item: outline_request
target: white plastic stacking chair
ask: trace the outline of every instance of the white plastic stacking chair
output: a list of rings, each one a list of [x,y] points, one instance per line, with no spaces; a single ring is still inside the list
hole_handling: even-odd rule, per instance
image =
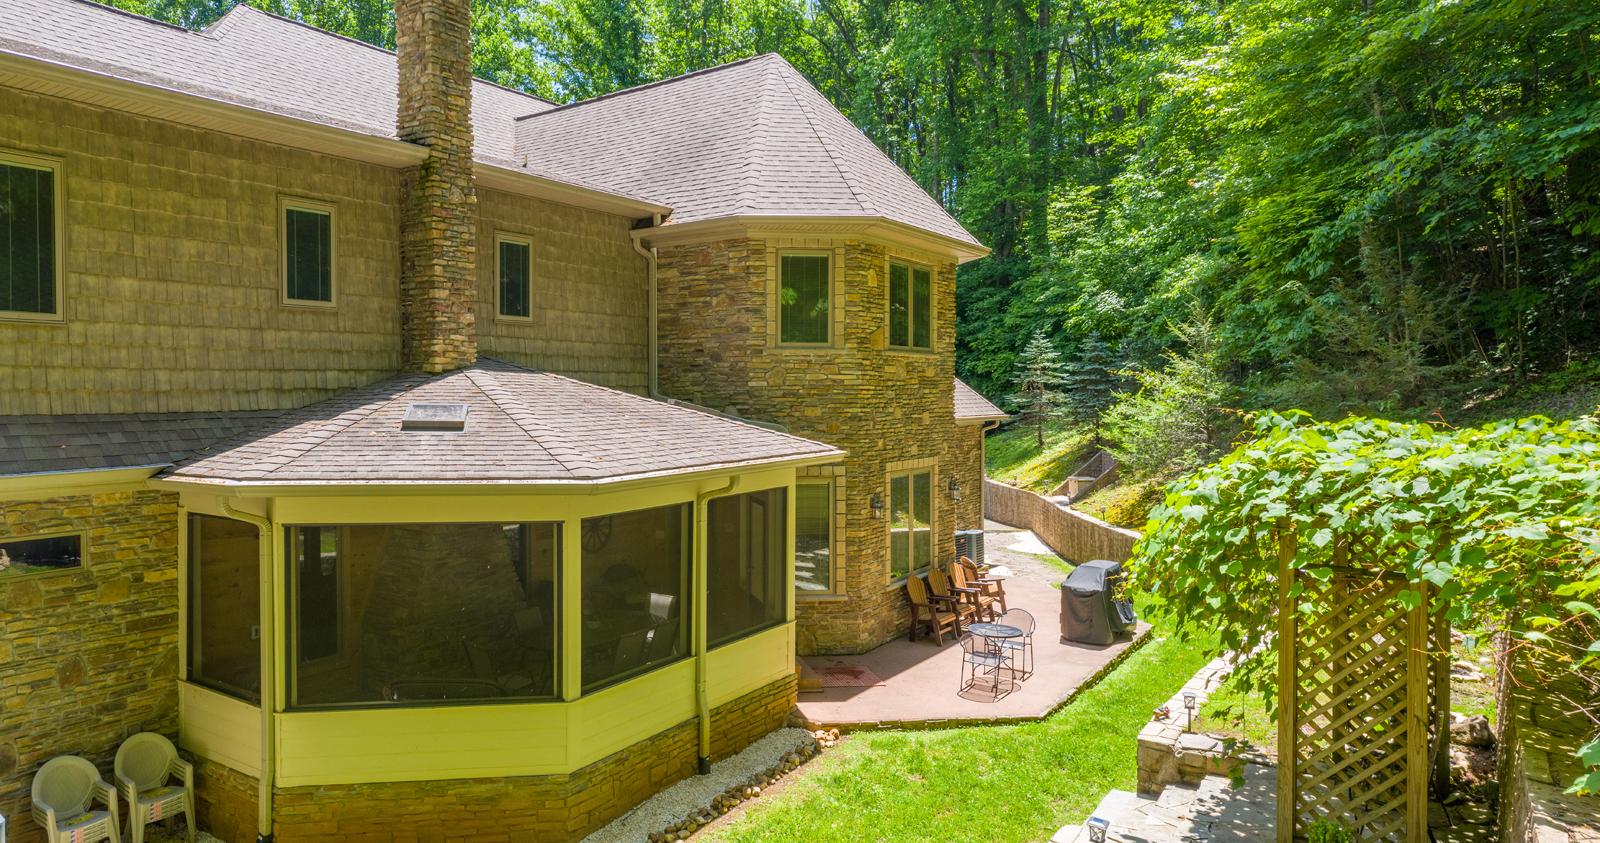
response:
[[[186,816],[188,840],[192,843],[196,838],[193,791],[193,766],[179,757],[173,743],[158,733],[144,732],[129,737],[119,748],[114,761],[114,774],[123,797],[128,803],[130,838],[133,843],[143,843],[145,825],[165,819],[181,812]],[[175,776],[182,784],[174,785],[169,782]]]
[[[45,829],[48,843],[87,843],[104,840],[120,843],[116,793],[90,761],[76,756],[60,756],[47,761],[34,777],[31,794],[33,819]],[[105,804],[107,811],[91,810],[95,801]]]

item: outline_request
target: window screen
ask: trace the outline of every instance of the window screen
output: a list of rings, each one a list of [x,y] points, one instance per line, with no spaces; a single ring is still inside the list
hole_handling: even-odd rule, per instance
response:
[[[527,317],[531,315],[531,248],[529,244],[515,241],[503,240],[499,242],[499,313],[504,316]]]
[[[285,209],[285,248],[286,298],[296,301],[332,302],[332,254],[331,213],[291,207]]]
[[[252,524],[225,518],[190,513],[188,520],[189,549],[188,652],[189,680],[253,702],[259,702],[260,676],[260,615],[259,530]]]
[[[714,647],[784,622],[787,611],[786,562],[786,489],[781,488],[717,498],[709,502],[707,514],[708,591],[707,620],[708,645]]]
[[[57,313],[56,289],[55,172],[49,168],[0,163],[0,311],[51,314]]]
[[[682,504],[583,519],[581,579],[582,587],[582,687],[585,694],[685,657],[688,652],[688,624],[692,615],[688,605],[691,570],[692,505]]]
[[[783,255],[780,259],[780,340],[786,343],[829,343],[829,257],[822,255]]]
[[[796,589],[802,592],[827,592],[832,589],[831,572],[833,489],[831,483],[798,483],[796,489]]]

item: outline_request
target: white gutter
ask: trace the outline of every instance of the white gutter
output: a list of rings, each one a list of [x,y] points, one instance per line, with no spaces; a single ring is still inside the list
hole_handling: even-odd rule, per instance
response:
[[[706,507],[710,499],[730,494],[739,484],[739,477],[732,477],[725,486],[698,494],[695,500],[695,514],[692,589],[693,623],[693,649],[695,656],[695,682],[697,717],[699,734],[698,751],[698,772],[702,775],[709,774],[711,762],[711,713],[708,688],[707,616],[708,574],[708,516]]]
[[[273,836],[272,798],[275,774],[274,729],[273,709],[275,704],[274,666],[275,606],[272,583],[272,528],[269,519],[236,509],[228,498],[221,498],[220,505],[223,513],[231,518],[253,524],[258,530],[258,591],[261,610],[259,618],[261,633],[259,637],[260,665],[261,759],[258,784],[258,843],[271,843]]]

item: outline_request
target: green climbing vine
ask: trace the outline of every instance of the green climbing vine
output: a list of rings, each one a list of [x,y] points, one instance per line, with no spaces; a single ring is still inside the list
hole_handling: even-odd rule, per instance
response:
[[[1260,415],[1243,443],[1225,457],[1173,484],[1151,517],[1130,565],[1133,585],[1155,595],[1181,630],[1196,627],[1216,631],[1222,651],[1256,652],[1273,629],[1280,529],[1293,529],[1299,541],[1294,565],[1307,577],[1331,578],[1333,549],[1340,534],[1367,533],[1378,537],[1385,557],[1412,585],[1394,598],[1413,606],[1424,582],[1439,587],[1454,625],[1491,624],[1506,627],[1528,646],[1541,647],[1592,684],[1600,674],[1600,474],[1600,419],[1589,417],[1560,423],[1537,417],[1465,429],[1363,418],[1321,423],[1302,413]],[[1600,792],[1600,744],[1597,740],[1578,753],[1590,770],[1573,785],[1575,791]],[[1584,712],[1600,729],[1600,700]],[[1270,692],[1265,671],[1254,671],[1254,685]]]

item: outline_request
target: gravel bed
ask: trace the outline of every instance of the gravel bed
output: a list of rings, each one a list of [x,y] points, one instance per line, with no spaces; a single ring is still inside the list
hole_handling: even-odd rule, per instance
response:
[[[685,779],[658,793],[601,829],[584,838],[584,843],[647,843],[651,835],[661,831],[708,807],[712,801],[730,789],[738,787],[782,764],[784,757],[805,747],[815,747],[816,739],[806,729],[784,728],[765,736],[734,756],[714,763],[710,773]]]

